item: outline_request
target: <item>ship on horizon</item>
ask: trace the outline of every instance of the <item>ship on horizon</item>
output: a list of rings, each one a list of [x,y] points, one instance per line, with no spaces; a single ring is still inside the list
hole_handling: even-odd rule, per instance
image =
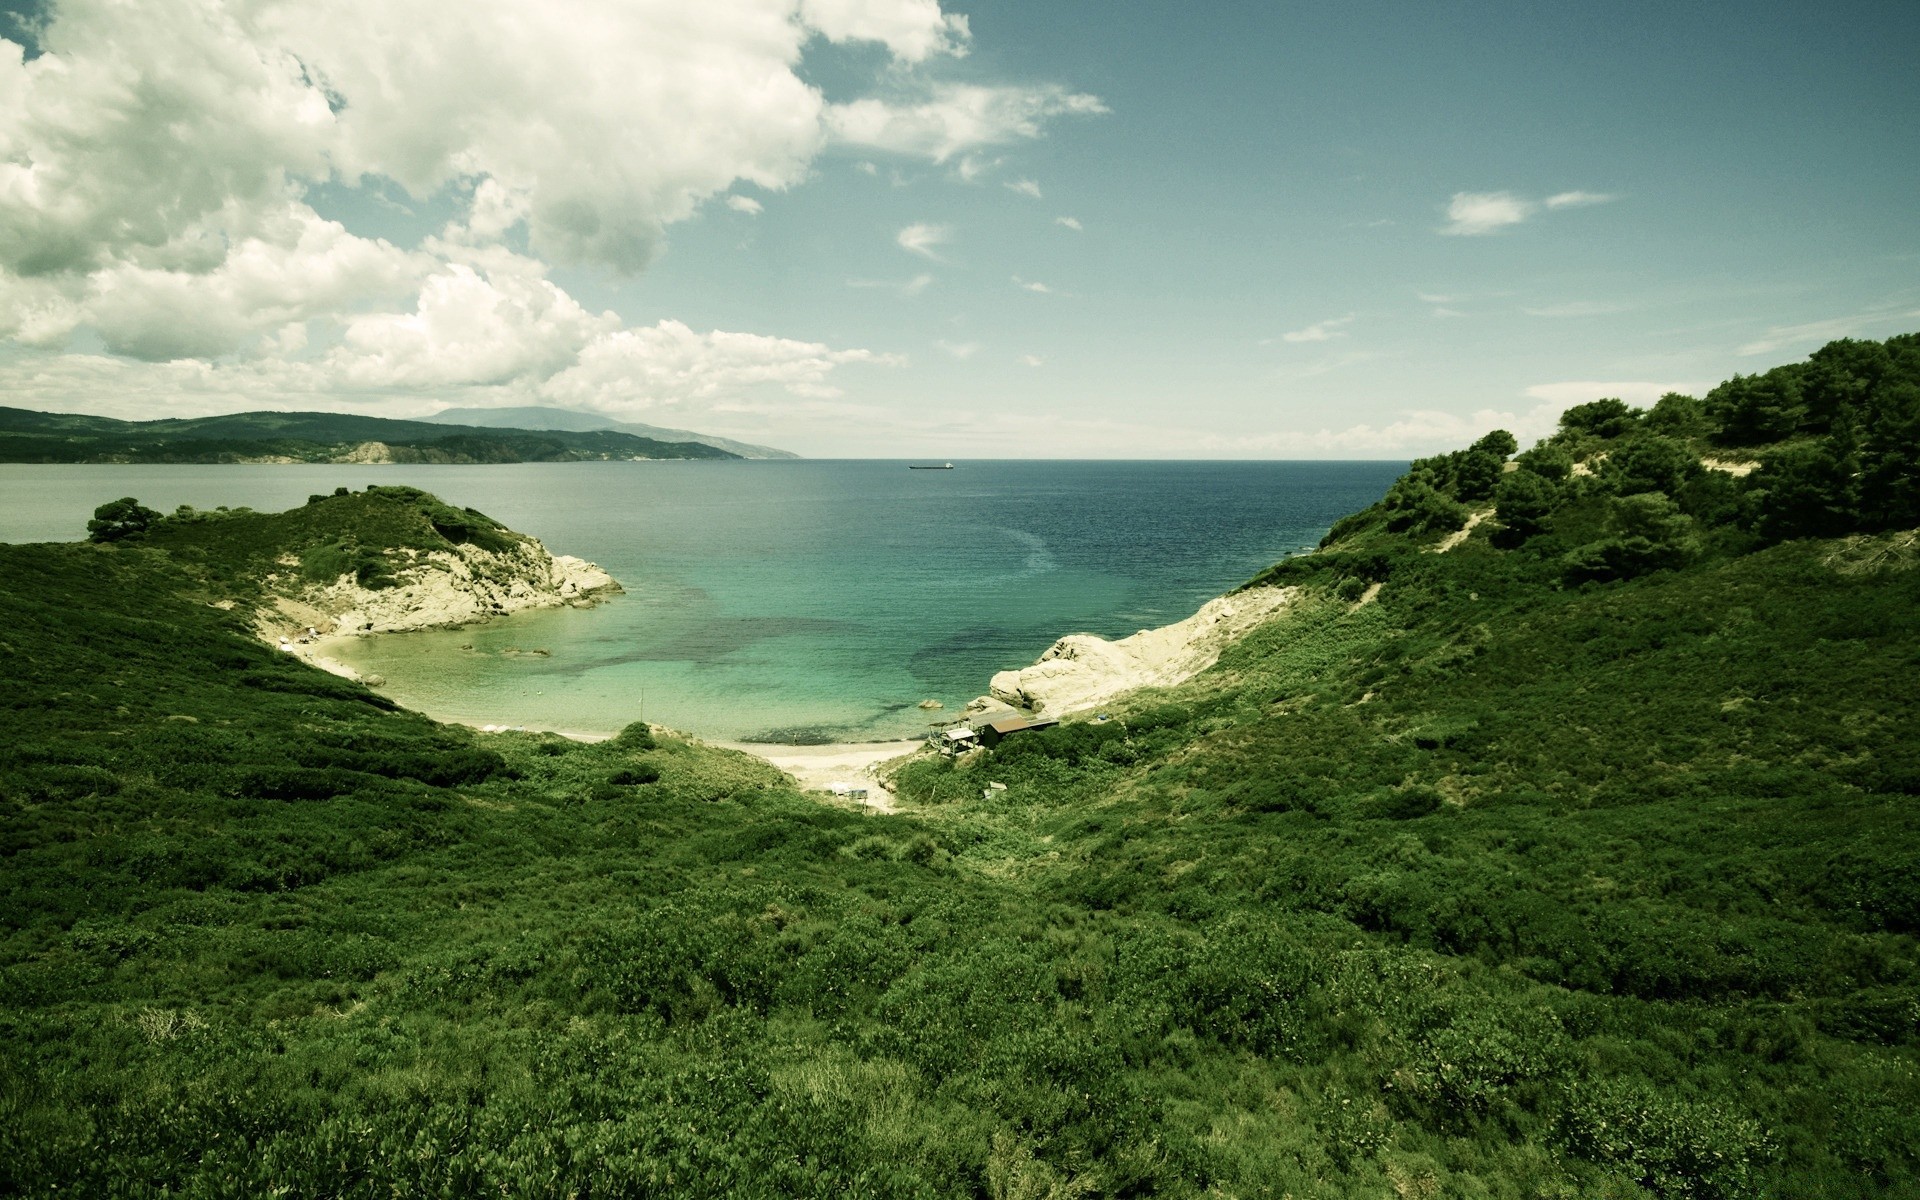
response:
[[[954,469],[954,465],[950,461],[942,464],[909,464],[907,469],[914,470],[950,470]]]

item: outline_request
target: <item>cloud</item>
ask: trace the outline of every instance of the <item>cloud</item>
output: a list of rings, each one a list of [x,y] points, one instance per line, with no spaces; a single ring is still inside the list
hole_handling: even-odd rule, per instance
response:
[[[1030,354],[1020,355],[1018,361],[1023,365],[1032,368],[1039,368],[1044,366],[1046,360],[1041,356]]]
[[[901,296],[911,298],[924,292],[935,280],[932,274],[923,272],[904,281],[864,279],[848,279],[847,286],[858,289],[878,289],[895,291]]]
[[[794,409],[840,394],[832,375],[849,366],[898,366],[899,357],[779,337],[716,330],[702,333],[672,320],[654,326],[598,332],[560,370],[545,373],[551,362],[534,331],[519,329],[511,334],[513,351],[494,360],[493,369],[457,366],[433,351],[451,349],[461,336],[443,329],[421,333],[410,343],[403,332],[371,358],[352,347],[316,360],[207,361],[187,358],[155,364],[103,354],[15,355],[0,359],[0,389],[15,395],[28,388],[59,411],[82,411],[137,419],[262,409],[345,408],[423,414],[450,403],[480,405],[551,404],[629,416],[664,407],[695,407],[714,413],[753,404]],[[476,331],[491,323],[484,306],[468,298],[465,311],[482,310],[471,326]],[[571,340],[549,316],[547,347]],[[507,358],[515,358],[529,373],[511,377]]]
[[[1055,224],[1077,232],[1083,231],[1083,225],[1078,219],[1072,216],[1060,216],[1055,219]]]
[[[1920,317],[1920,310],[1901,311],[1883,310],[1795,325],[1771,326],[1759,337],[1740,346],[1735,353],[1743,357],[1774,353],[1792,347],[1813,345],[1851,336],[1862,336],[1895,323],[1908,322]]]
[[[1051,294],[1053,290],[1043,282],[1026,280],[1017,275],[1011,277],[1013,283],[1023,289],[1036,294]]]
[[[725,203],[727,207],[733,211],[748,215],[758,215],[764,211],[764,207],[759,201],[747,196],[735,194],[727,196]]]
[[[632,413],[771,386],[806,398],[831,398],[841,393],[828,379],[835,369],[848,364],[900,365],[900,358],[860,349],[836,350],[822,344],[754,334],[719,331],[698,333],[678,321],[664,320],[653,326],[623,330],[597,338],[579,354],[577,363],[540,383],[537,392],[543,402],[613,413]]]
[[[1005,183],[1004,186],[1010,190],[1037,200],[1043,198],[1043,194],[1039,184],[1035,181],[1030,179],[1021,179]]]
[[[966,55],[970,34],[967,16],[943,14],[936,0],[803,0],[800,10],[806,23],[831,40],[882,42],[901,62],[916,63],[937,55]]]
[[[654,258],[666,229],[714,197],[750,216],[761,202],[727,190],[740,182],[776,191],[805,181],[813,160],[856,111],[876,115],[875,144],[938,158],[965,148],[1037,137],[1056,115],[1102,110],[1098,101],[1054,85],[932,84],[920,72],[929,60],[966,53],[968,22],[931,0],[710,0],[695,6],[591,0],[532,6],[517,0],[332,0],[321,6],[292,0],[61,0],[36,21],[33,59],[14,41],[0,41],[0,332],[43,345],[93,326],[113,350],[147,358],[232,352],[289,323],[403,311],[405,285],[418,286],[444,266],[322,219],[306,199],[317,183],[403,206],[460,205],[461,215],[440,237],[449,246],[513,242],[541,260],[640,271]],[[866,83],[894,98],[833,110],[799,71],[813,39],[878,44],[887,52]]]
[[[1544,202],[1545,207],[1551,210],[1569,207],[1581,207],[1607,203],[1617,198],[1613,195],[1575,190],[1556,194],[1547,198]]]
[[[981,347],[978,342],[966,342],[956,343],[943,340],[934,342],[937,348],[957,360],[966,360],[978,352]]]
[[[348,320],[341,344],[328,355],[327,364],[347,386],[359,389],[423,389],[499,384],[526,377],[545,378],[574,364],[594,339],[613,334],[620,322],[612,313],[591,314],[543,276],[530,260],[494,261],[492,271],[456,262],[426,281],[413,312],[366,314]]]
[[[410,298],[435,265],[431,255],[401,251],[385,241],[356,237],[338,223],[323,220],[303,206],[289,205],[276,214],[262,214],[254,235],[237,240],[214,269],[198,271],[117,261],[62,289],[72,302],[64,309],[62,337],[84,324],[96,330],[109,351],[152,361],[184,357],[211,357],[239,351],[246,340],[261,333],[373,303],[398,303]],[[54,329],[48,324],[36,340],[47,341]]]
[[[1608,302],[1582,301],[1573,301],[1556,304],[1534,307],[1523,307],[1521,311],[1526,315],[1543,318],[1562,319],[1609,315],[1627,311],[1627,306]]]
[[[1507,191],[1481,193],[1461,192],[1453,194],[1447,210],[1448,224],[1439,231],[1444,234],[1456,236],[1481,236],[1523,223],[1541,211],[1602,204],[1615,199],[1612,195],[1579,191],[1560,192],[1542,201],[1528,199]]]
[[[1485,193],[1462,193],[1453,196],[1448,208],[1448,226],[1441,231],[1449,235],[1466,236],[1481,235],[1524,222],[1536,209],[1537,205],[1507,192]]]
[[[1099,98],[1054,85],[994,85],[943,83],[931,85],[924,97],[902,102],[868,98],[831,106],[825,113],[825,128],[837,143],[924,157],[943,163],[972,150],[1039,138],[1048,122],[1061,116],[1103,114],[1109,111]]]
[[[1343,317],[1324,320],[1308,326],[1303,329],[1282,333],[1282,341],[1289,343],[1310,343],[1325,342],[1337,338],[1347,336],[1345,327],[1355,319],[1351,313]]]
[[[916,223],[903,228],[896,236],[896,243],[903,249],[930,259],[939,259],[936,249],[950,241],[951,231],[948,226],[925,223]]]

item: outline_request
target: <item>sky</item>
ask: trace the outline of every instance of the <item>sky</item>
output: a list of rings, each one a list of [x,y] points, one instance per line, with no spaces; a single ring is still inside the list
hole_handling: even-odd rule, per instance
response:
[[[551,405],[741,438],[818,457],[1397,458],[1457,448],[1494,426],[1538,438],[1566,406],[1608,394],[1641,404],[1797,359],[1831,339],[1920,331],[1920,5],[1902,2],[1453,4],[1001,0],[0,0],[0,404],[139,419],[278,408],[417,417],[451,406]]]

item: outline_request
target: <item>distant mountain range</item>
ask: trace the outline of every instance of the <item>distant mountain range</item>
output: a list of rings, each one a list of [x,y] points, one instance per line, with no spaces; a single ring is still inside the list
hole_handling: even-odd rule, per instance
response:
[[[688,435],[660,439],[615,429],[515,428],[447,423],[444,414],[430,422],[317,412],[253,412],[211,417],[133,422],[101,417],[0,407],[0,461],[44,463],[428,463],[459,464],[609,460],[722,459],[780,456],[779,450],[745,455]]]
[[[717,448],[746,459],[798,459],[799,455],[782,450],[685,430],[616,420],[597,414],[552,407],[523,406],[500,408],[452,408],[423,419],[433,423],[530,430],[583,432],[609,430],[667,442],[693,442]]]

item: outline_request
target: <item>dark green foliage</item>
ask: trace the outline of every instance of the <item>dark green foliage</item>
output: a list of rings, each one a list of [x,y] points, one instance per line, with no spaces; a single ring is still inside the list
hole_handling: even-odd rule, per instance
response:
[[[1655,491],[1613,497],[1609,502],[1606,536],[1570,552],[1566,557],[1567,576],[1571,582],[1602,581],[1629,578],[1653,571],[1681,567],[1699,551],[1692,518],[1683,513],[1668,497]]]
[[[1416,534],[1455,531],[1465,525],[1469,514],[1465,506],[1448,496],[1430,475],[1411,473],[1394,484],[1381,504],[1386,516],[1385,527],[1389,532]]]
[[[1697,455],[1685,442],[1657,434],[1644,433],[1624,440],[1608,459],[1605,467],[1612,477],[1610,484],[1622,496],[1648,492],[1677,495],[1691,480],[1704,472]]]
[[[1563,435],[1586,435],[1597,438],[1609,439],[1621,436],[1633,428],[1640,414],[1618,398],[1604,398],[1570,407],[1562,414],[1558,425]]]
[[[1515,459],[1521,470],[1534,473],[1551,482],[1557,483],[1565,480],[1570,476],[1574,462],[1572,457],[1565,449],[1550,442],[1544,442],[1518,455]]]
[[[1552,479],[1527,469],[1506,474],[1494,492],[1495,516],[1502,528],[1496,535],[1496,543],[1507,548],[1519,545],[1546,530],[1548,519],[1559,501],[1559,492]]]
[[[1705,436],[1712,428],[1706,409],[1700,400],[1684,394],[1671,392],[1662,395],[1642,419],[1643,426],[1654,433],[1677,438],[1692,438]]]
[[[142,506],[131,496],[105,504],[96,509],[87,526],[90,542],[107,543],[143,533],[162,515],[156,511]]]
[[[1791,437],[1800,427],[1805,414],[1798,368],[1786,367],[1757,376],[1737,376],[1710,391],[1705,399],[1705,408],[1715,430],[1712,438],[1720,445],[1743,447],[1775,442]]]

